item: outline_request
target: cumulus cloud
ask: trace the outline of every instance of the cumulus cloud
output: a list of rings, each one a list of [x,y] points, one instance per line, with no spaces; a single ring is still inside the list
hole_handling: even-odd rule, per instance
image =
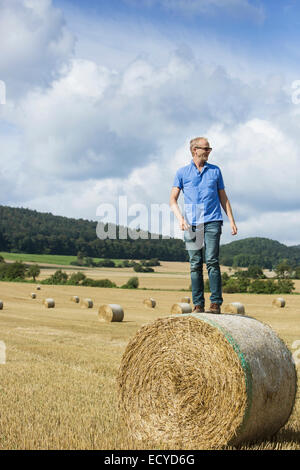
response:
[[[278,212],[298,209],[300,202],[300,198],[295,177],[299,164],[299,152],[297,139],[287,133],[283,132],[280,127],[270,120],[255,118],[235,126],[232,130],[225,133],[223,129],[217,128],[210,129],[210,134],[219,144],[216,151],[216,157],[222,166],[225,180],[227,180],[228,188],[232,198],[237,201],[240,206],[245,206],[246,211],[259,213],[271,211]]]
[[[109,203],[117,206],[119,195],[127,195],[129,206],[140,202],[150,209],[151,204],[167,204],[176,169],[190,162],[189,139],[197,135],[206,135],[214,149],[210,157],[211,162],[221,166],[226,186],[240,230],[239,237],[278,235],[278,239],[296,243],[297,235],[292,228],[300,202],[295,176],[299,167],[299,150],[298,140],[300,121],[290,97],[284,90],[285,82],[281,76],[262,77],[254,83],[232,77],[225,66],[214,66],[196,58],[189,47],[177,49],[161,64],[146,56],[140,57],[121,67],[110,67],[91,59],[71,57],[73,37],[67,29],[60,11],[53,8],[51,1],[13,0],[10,9],[0,0],[0,5],[12,25],[21,22],[24,39],[24,56],[28,60],[13,72],[21,46],[18,40],[10,63],[8,48],[3,48],[7,73],[11,73],[16,84],[20,84],[19,92],[0,109],[3,120],[0,124],[1,152],[1,178],[0,195],[2,203],[29,207],[74,217],[95,219],[98,204]],[[280,230],[280,219],[290,226],[284,239]],[[230,241],[230,230],[225,229],[222,241]],[[12,37],[8,43],[12,47]]]
[[[230,79],[222,68],[212,69],[194,60],[192,56],[187,59],[179,53],[175,53],[165,65],[158,67],[145,60],[138,59],[132,63],[123,71],[114,71],[98,65],[91,61],[75,59],[47,89],[40,88],[28,93],[15,107],[7,107],[7,115],[22,131],[22,138],[24,149],[23,157],[27,159],[27,171],[39,172],[47,170],[48,177],[78,181],[93,177],[104,178],[111,176],[124,177],[138,167],[144,167],[162,154],[162,149],[167,146],[173,152],[185,139],[187,134],[200,128],[207,128],[215,122],[221,122],[226,126],[234,125],[238,119],[251,115],[255,102],[259,103],[252,90],[253,100],[249,103],[249,88],[239,81]]]
[[[53,6],[51,0],[0,0],[0,33],[1,55],[1,79],[5,81],[7,89],[7,99],[13,99],[23,94],[34,86],[46,86],[50,84],[60,68],[72,53],[74,45],[74,36],[67,28],[61,11]]]

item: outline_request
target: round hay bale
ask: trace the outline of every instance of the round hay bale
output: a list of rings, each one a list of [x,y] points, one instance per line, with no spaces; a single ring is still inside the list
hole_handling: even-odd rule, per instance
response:
[[[283,308],[285,305],[285,300],[283,298],[279,297],[279,298],[273,300],[272,305],[276,307]]]
[[[4,309],[3,308],[3,304],[4,305],[2,300],[0,300],[0,310]]]
[[[122,358],[118,376],[119,406],[122,418],[130,435],[135,439],[190,448],[207,449],[240,444],[270,437],[286,423],[294,406],[296,391],[296,369],[290,352],[270,327],[250,317],[212,314],[195,314],[169,316],[143,326],[129,342]]]
[[[47,298],[43,300],[43,304],[47,307],[45,308],[53,308],[55,307],[55,303],[54,299],[50,298]]]
[[[41,286],[39,285],[37,285],[36,288],[37,290],[41,290]]]
[[[34,299],[36,298],[36,293],[31,293],[31,298]]]
[[[151,298],[150,298],[143,300],[143,304],[148,308],[155,308],[156,304],[156,303],[155,299]]]
[[[100,306],[98,312],[98,316],[100,321],[109,322],[122,322],[124,317],[124,313],[123,309],[120,305],[116,304],[106,304]]]
[[[232,302],[232,303],[225,305],[224,310],[225,313],[237,314],[244,315],[245,313],[245,309],[243,304],[239,302]]]
[[[181,299],[181,303],[190,303],[191,301],[190,297],[184,297]]]
[[[171,308],[171,314],[179,314],[190,313],[192,312],[192,308],[190,304],[188,303],[181,303],[183,302],[174,304],[173,305]]]
[[[73,296],[69,299],[75,303],[79,303],[80,300],[78,296],[74,295],[76,296]]]
[[[81,300],[81,308],[93,308],[93,300],[89,298],[88,298]]]

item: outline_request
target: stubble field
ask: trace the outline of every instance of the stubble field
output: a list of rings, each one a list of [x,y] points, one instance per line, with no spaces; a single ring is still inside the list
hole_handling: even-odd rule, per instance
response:
[[[130,440],[118,417],[116,379],[121,358],[129,340],[143,324],[169,314],[171,306],[189,293],[178,291],[189,287],[189,267],[187,263],[163,263],[156,273],[139,274],[140,286],[153,290],[129,290],[65,286],[43,286],[38,292],[33,284],[0,282],[0,298],[4,303],[4,308],[0,313],[0,341],[4,341],[6,346],[6,363],[0,365],[0,449],[154,449],[154,444],[134,442]],[[271,304],[273,297],[268,295],[224,294],[224,304],[238,300],[245,305],[247,315],[269,324],[290,348],[295,340],[300,340],[300,295],[285,295],[286,305],[285,309],[275,309]],[[300,397],[298,391],[294,410],[288,422],[271,440],[242,447],[246,449],[300,449]],[[116,303],[123,306],[125,314],[123,323],[100,323],[97,315],[99,304]],[[89,277],[110,279],[121,285],[135,274],[130,270],[102,269],[86,272]],[[72,295],[77,295],[81,298],[92,298],[95,303],[93,309],[83,309],[69,300]],[[156,299],[157,305],[155,309],[146,309],[141,302],[148,296]],[[55,309],[46,309],[42,304],[42,298],[53,297],[56,303]],[[42,270],[41,278],[48,276],[50,271]],[[38,298],[30,299],[30,292],[36,292]],[[209,305],[209,294],[205,296]]]

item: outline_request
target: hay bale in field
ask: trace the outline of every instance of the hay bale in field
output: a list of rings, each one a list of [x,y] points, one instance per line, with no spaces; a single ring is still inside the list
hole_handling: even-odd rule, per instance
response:
[[[43,300],[43,304],[47,307],[45,308],[53,308],[55,307],[55,303],[54,299],[50,298],[47,298]]]
[[[252,318],[235,315],[201,314],[170,316],[158,319],[152,323],[143,326],[129,342],[122,358],[118,376],[119,404],[121,415],[130,435],[136,439],[147,441],[200,449],[221,448],[226,445],[236,445],[270,437],[286,423],[294,406],[296,391],[296,369],[290,352],[270,327]]]
[[[70,299],[71,301],[75,303],[79,303],[80,300],[78,296],[74,295],[76,296],[72,296]]]
[[[191,301],[190,297],[184,297],[181,299],[181,303],[190,303]]]
[[[89,298],[88,298],[81,300],[81,308],[93,308],[93,300]]]
[[[123,309],[120,305],[116,304],[106,304],[100,306],[98,312],[98,316],[100,321],[109,322],[122,322],[124,317],[124,313]]]
[[[239,302],[232,302],[232,303],[225,305],[224,310],[225,313],[237,314],[244,315],[245,313],[245,309],[243,304]]]
[[[192,308],[190,304],[181,302],[181,303],[172,304],[174,305],[171,308],[171,314],[179,314],[190,313],[192,312]]]
[[[143,302],[144,305],[149,308],[155,308],[156,304],[156,303],[155,299],[151,298],[147,298],[149,299],[145,299]]]
[[[36,298],[36,293],[31,293],[31,298],[34,299]]]
[[[3,304],[4,305],[2,300],[0,300],[0,310],[4,309],[3,308]]]
[[[283,298],[279,297],[279,298],[273,300],[272,305],[276,307],[283,308],[285,305],[285,300]]]
[[[41,286],[39,285],[37,285],[36,288],[37,290],[41,290]]]

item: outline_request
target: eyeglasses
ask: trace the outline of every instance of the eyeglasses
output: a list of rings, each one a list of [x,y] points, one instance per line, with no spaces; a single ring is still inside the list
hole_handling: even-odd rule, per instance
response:
[[[213,149],[210,147],[203,147],[195,146],[194,149],[200,149],[206,151],[210,151]]]

